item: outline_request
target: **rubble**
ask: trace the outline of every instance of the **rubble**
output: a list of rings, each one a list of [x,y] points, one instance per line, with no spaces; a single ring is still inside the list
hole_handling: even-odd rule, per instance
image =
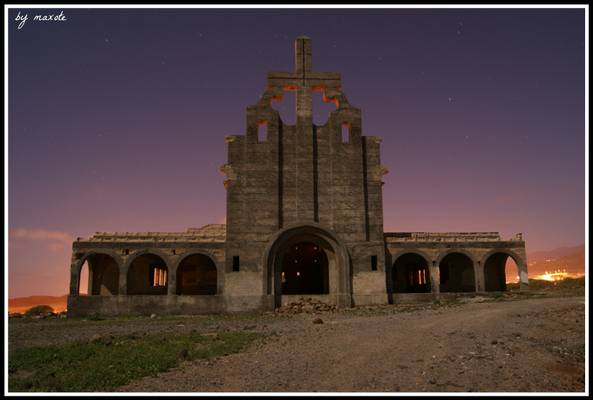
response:
[[[310,313],[329,312],[333,312],[337,309],[335,305],[331,305],[323,302],[319,300],[308,297],[310,298],[301,298],[297,301],[291,302],[286,305],[275,309],[276,313],[281,314],[287,314]]]

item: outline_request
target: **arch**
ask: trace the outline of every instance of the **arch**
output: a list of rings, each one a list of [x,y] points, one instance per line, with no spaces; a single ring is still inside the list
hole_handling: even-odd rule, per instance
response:
[[[401,249],[394,253],[389,252],[391,259],[393,263],[398,260],[397,259],[403,255],[407,254],[412,253],[416,254],[420,256],[426,261],[429,266],[432,264],[433,256],[432,258],[429,254],[422,250],[414,248],[407,248],[405,249]]]
[[[444,258],[449,255],[453,253],[458,253],[462,254],[466,256],[471,260],[473,265],[477,265],[478,261],[473,253],[461,248],[457,249],[455,248],[451,248],[446,251],[439,254],[436,260],[436,265],[439,265]]]
[[[279,231],[271,237],[264,251],[262,263],[264,270],[264,295],[273,296],[275,306],[281,305],[282,288],[281,283],[281,264],[287,248],[300,242],[309,242],[317,244],[327,254],[329,275],[329,296],[334,298],[338,307],[352,307],[352,268],[347,248],[334,232],[318,224],[311,223],[306,225],[291,225]]]
[[[520,255],[513,251],[509,249],[500,248],[496,248],[489,251],[483,256],[481,260],[481,264],[484,265],[488,258],[492,255],[496,253],[503,253],[511,257],[515,262],[520,269],[524,263],[523,259]]]
[[[119,292],[119,282],[121,259],[115,254],[109,251],[91,251],[86,253],[75,263],[71,272],[72,278],[74,280],[75,288],[74,293],[80,296],[80,281],[82,268],[86,262],[88,266],[88,295],[117,295]]]
[[[126,262],[127,280],[127,295],[134,295],[143,294],[150,295],[166,295],[168,290],[168,270],[167,257],[160,252],[149,250],[142,250],[133,254]]]
[[[218,293],[218,278],[219,274],[217,265],[211,256],[200,252],[189,252],[180,257],[174,268],[176,279],[176,286],[175,293],[179,295],[214,295]]]
[[[483,261],[484,285],[485,291],[506,291],[507,287],[506,284],[507,278],[506,269],[506,265],[509,258],[514,261],[517,272],[517,276],[521,277],[521,261],[523,260],[511,251],[506,249],[494,250],[489,252],[484,256]]]
[[[90,273],[90,268],[87,261],[86,261],[81,265],[79,274],[75,277],[77,286],[77,296],[85,296],[92,295],[92,282],[90,279],[92,275]]]
[[[474,259],[466,252],[453,250],[446,253],[438,259],[438,263],[440,279],[440,292],[472,292],[476,291],[476,264]]]
[[[130,265],[134,262],[134,260],[143,255],[147,254],[151,254],[155,255],[159,257],[169,265],[170,263],[170,256],[162,251],[158,249],[150,248],[144,248],[146,249],[137,250],[129,254],[125,261],[123,265],[123,270],[129,270]]]
[[[431,291],[430,280],[430,260],[423,255],[413,251],[400,253],[394,261],[392,267],[392,288],[394,292],[405,293],[423,293]]]

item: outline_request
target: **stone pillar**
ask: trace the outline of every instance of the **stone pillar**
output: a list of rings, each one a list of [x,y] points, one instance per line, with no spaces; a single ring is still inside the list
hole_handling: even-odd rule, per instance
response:
[[[480,261],[477,261],[474,267],[475,281],[475,286],[476,292],[484,292],[485,290],[484,268]]]
[[[176,268],[172,267],[169,267],[167,271],[167,295],[175,295],[176,293]]]
[[[121,295],[127,295],[127,282],[128,268],[130,268],[123,265],[120,268],[118,294]]]
[[[79,282],[80,272],[78,266],[78,262],[76,261],[72,261],[71,265],[70,284],[70,295],[78,295],[79,287]]]
[[[438,299],[440,295],[440,270],[438,265],[436,265],[436,261],[432,261],[432,266],[429,267],[430,271],[430,275],[431,293]]]
[[[520,284],[519,285],[519,289],[522,291],[529,290],[528,272],[526,262],[522,260],[520,265],[518,265],[519,269],[519,279]]]

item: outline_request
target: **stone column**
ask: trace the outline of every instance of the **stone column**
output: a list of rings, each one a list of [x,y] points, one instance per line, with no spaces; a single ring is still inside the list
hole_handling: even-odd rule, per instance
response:
[[[436,265],[436,261],[432,261],[432,266],[429,267],[430,272],[430,276],[431,292],[435,297],[437,300],[440,296],[440,270],[438,265]]]
[[[485,290],[484,272],[484,268],[480,261],[477,261],[474,267],[475,280],[475,284],[476,292],[484,292]]]
[[[176,293],[176,268],[172,267],[169,267],[167,271],[167,295],[175,295]]]
[[[78,295],[79,289],[79,284],[80,272],[78,266],[78,262],[76,261],[72,261],[71,265],[70,284],[70,295]]]
[[[121,295],[127,295],[127,284],[128,266],[122,265],[120,268],[118,294]]]
[[[518,265],[519,269],[519,279],[520,284],[519,285],[519,289],[522,291],[529,290],[528,272],[526,264],[526,262],[522,260],[520,265]]]

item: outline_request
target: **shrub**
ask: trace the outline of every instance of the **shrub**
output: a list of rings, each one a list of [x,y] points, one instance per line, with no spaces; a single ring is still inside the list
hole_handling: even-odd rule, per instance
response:
[[[26,316],[43,316],[49,314],[53,314],[54,312],[53,308],[51,306],[47,305],[38,305],[28,309],[25,313]]]

